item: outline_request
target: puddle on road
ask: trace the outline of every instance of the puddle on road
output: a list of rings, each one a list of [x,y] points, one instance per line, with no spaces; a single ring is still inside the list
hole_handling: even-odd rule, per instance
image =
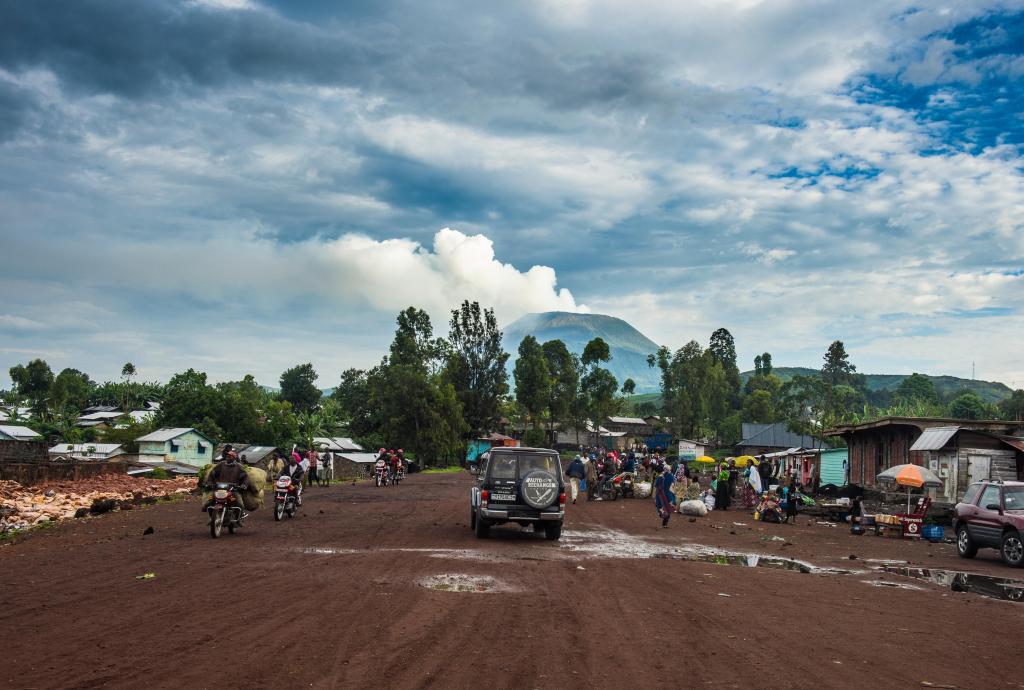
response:
[[[924,591],[925,588],[906,583],[901,583],[883,580],[861,580],[862,583],[877,587],[891,588],[920,591]]]
[[[464,593],[495,593],[512,591],[511,589],[492,576],[480,575],[454,574],[449,573],[426,577],[417,581],[418,586],[438,591]]]
[[[921,568],[886,566],[881,569],[885,572],[923,581],[949,588],[953,591],[972,593],[991,598],[1012,601],[1024,601],[1024,581],[956,571]]]
[[[746,567],[757,567],[786,570],[805,573],[838,575],[856,572],[852,570],[820,567],[800,560],[731,551],[694,544],[675,546],[650,542],[624,532],[610,531],[565,531],[562,535],[562,548],[591,557],[608,558],[641,559],[654,558],[697,562]]]

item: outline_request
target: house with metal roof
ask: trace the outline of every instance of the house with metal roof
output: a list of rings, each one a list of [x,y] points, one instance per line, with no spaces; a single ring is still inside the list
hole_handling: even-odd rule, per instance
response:
[[[813,449],[825,448],[826,444],[821,440],[814,437],[795,433],[789,430],[785,422],[769,423],[743,423],[741,429],[742,439],[736,446],[736,455],[750,455],[754,456],[778,452],[796,448]]]
[[[42,436],[28,427],[16,425],[0,425],[0,440],[27,441],[37,441],[42,440]]]
[[[849,482],[870,487],[877,486],[876,475],[896,465],[911,463],[928,467],[945,480],[945,486],[933,491],[935,500],[952,503],[957,502],[971,483],[984,479],[1024,480],[1024,430],[1021,423],[996,420],[967,420],[947,418],[884,417],[877,420],[853,425],[843,425],[827,431],[826,435],[843,437],[849,449]]]
[[[103,461],[127,453],[121,444],[87,443],[59,443],[47,450],[51,459],[64,458],[76,460]]]
[[[193,428],[163,428],[136,439],[139,446],[139,460],[147,464],[178,463],[197,467],[201,467],[213,461],[215,443],[204,434]]]
[[[361,446],[350,438],[340,437],[316,437],[312,440],[319,450],[323,450],[333,452],[360,452],[364,450]]]

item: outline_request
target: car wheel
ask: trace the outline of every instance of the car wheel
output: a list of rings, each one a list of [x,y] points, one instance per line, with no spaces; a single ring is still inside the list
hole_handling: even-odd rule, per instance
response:
[[[558,540],[560,537],[562,529],[562,524],[549,524],[545,525],[545,538],[548,540]]]
[[[1024,563],[1024,542],[1019,532],[1015,531],[1008,531],[1003,536],[1000,550],[1003,561],[1008,565],[1012,567],[1021,567]]]
[[[471,507],[470,526],[470,530],[475,530],[477,523],[477,514],[475,508]]]
[[[475,525],[475,533],[478,538],[487,538],[489,534],[490,525],[481,517],[477,517]]]
[[[959,557],[970,559],[975,557],[978,551],[978,547],[970,536],[966,525],[960,525],[957,530],[957,549]]]

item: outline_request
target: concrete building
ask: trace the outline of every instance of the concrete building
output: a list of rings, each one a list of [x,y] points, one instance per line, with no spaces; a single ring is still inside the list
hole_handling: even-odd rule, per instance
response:
[[[178,463],[195,467],[201,467],[213,461],[215,444],[205,435],[193,428],[163,428],[136,439],[139,446],[139,460],[147,464]]]

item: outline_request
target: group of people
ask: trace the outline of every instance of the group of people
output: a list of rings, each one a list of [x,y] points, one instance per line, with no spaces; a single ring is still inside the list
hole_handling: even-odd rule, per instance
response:
[[[400,448],[396,450],[390,449],[380,448],[375,465],[375,472],[380,473],[386,473],[389,479],[394,479],[405,472],[406,462],[403,450]]]
[[[205,490],[212,490],[218,483],[231,485],[237,495],[250,490],[250,478],[245,468],[247,458],[243,453],[240,458],[232,445],[228,444],[223,449],[219,459],[205,476],[204,485]],[[312,471],[315,478],[315,465],[311,464],[310,454],[313,460],[317,459],[317,451],[310,451],[305,458],[295,449],[287,455],[275,450],[267,466],[268,475],[273,477],[288,476],[299,486],[298,502],[301,506],[301,489],[304,479]],[[205,512],[207,507],[206,503],[200,508]],[[243,517],[248,515],[243,510]],[[239,505],[243,504],[239,499]]]
[[[667,527],[672,514],[680,512],[680,506],[686,501],[701,501],[707,510],[728,510],[738,499],[745,510],[755,511],[769,519],[777,515],[780,523],[796,519],[804,490],[795,474],[789,476],[775,459],[761,458],[741,469],[733,459],[719,463],[705,476],[685,462],[671,461],[658,451],[650,452],[645,448],[619,452],[595,447],[582,448],[565,470],[569,482],[571,503],[576,504],[581,485],[585,486],[588,500],[601,500],[598,487],[620,474],[628,473],[638,482],[651,481],[655,505],[663,527]]]

